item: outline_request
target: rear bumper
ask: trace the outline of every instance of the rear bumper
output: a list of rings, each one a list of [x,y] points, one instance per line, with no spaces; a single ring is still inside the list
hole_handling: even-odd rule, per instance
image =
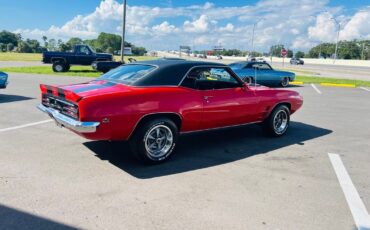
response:
[[[43,112],[47,113],[49,116],[55,120],[58,126],[67,128],[79,133],[95,133],[97,129],[97,128],[100,124],[100,122],[83,122],[75,120],[62,114],[58,111],[52,108],[49,108],[41,104],[40,104],[36,107]]]

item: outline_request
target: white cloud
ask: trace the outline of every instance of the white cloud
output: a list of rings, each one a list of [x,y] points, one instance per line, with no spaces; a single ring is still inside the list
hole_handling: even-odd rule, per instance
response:
[[[164,22],[158,25],[153,26],[152,29],[154,32],[162,34],[166,34],[176,32],[180,31],[179,30],[179,29],[175,27],[176,26],[170,24],[169,22],[165,21]]]
[[[279,43],[295,49],[307,49],[319,41],[334,41],[336,37],[337,25],[329,18],[334,17],[341,21],[349,20],[341,32],[340,39],[370,38],[370,6],[351,15],[344,15],[341,7],[328,7],[328,0],[283,0],[279,1],[271,0],[260,0],[256,4],[237,7],[220,7],[211,2],[207,2],[201,5],[192,5],[181,7],[173,7],[172,1],[167,1],[160,7],[139,6],[129,5],[127,9],[127,39],[135,44],[142,45],[152,49],[175,49],[180,45],[197,45],[197,49],[208,49],[219,43],[228,48],[235,48],[250,49],[253,24],[258,20],[264,18],[256,24],[254,42],[256,50],[267,51],[271,45]],[[113,0],[103,0],[94,11],[86,15],[78,15],[61,26],[52,25],[48,30],[41,30],[36,28],[20,29],[14,31],[22,34],[26,38],[35,38],[40,40],[43,35],[53,38],[66,40],[71,37],[94,38],[101,32],[121,33],[122,6],[121,1]]]

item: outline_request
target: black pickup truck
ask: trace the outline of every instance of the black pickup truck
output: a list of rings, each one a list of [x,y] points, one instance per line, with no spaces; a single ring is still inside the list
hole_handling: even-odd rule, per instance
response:
[[[54,72],[64,72],[69,70],[71,65],[90,65],[96,61],[112,61],[114,57],[110,54],[100,53],[95,53],[89,46],[85,45],[76,45],[72,52],[44,52],[42,62],[45,63],[53,63],[52,67]]]

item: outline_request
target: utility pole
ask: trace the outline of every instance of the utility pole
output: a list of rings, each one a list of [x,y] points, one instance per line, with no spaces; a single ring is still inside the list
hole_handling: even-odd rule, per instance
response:
[[[258,20],[253,24],[252,37],[252,42],[251,40],[252,49],[251,53],[255,52],[254,51],[254,40],[255,28],[258,23],[263,20],[265,19],[263,18],[262,18]]]
[[[365,60],[364,55],[365,41],[363,41],[362,44],[362,55],[361,53],[362,60]]]
[[[340,35],[341,26],[339,22],[333,17],[331,19],[336,23],[338,27],[337,32],[336,44],[335,51],[335,56],[333,62],[334,65],[336,60],[337,59],[338,51],[339,33]]]
[[[122,29],[122,33],[121,50],[121,62],[124,63],[124,57],[125,43],[124,45],[125,41],[125,35],[126,19],[126,0],[123,0],[123,14]]]

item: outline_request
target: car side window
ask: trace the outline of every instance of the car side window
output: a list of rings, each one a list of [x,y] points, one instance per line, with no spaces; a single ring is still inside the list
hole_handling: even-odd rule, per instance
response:
[[[252,65],[252,68],[257,68],[259,70],[272,70],[272,69],[268,64],[264,63],[256,63]]]
[[[218,67],[201,67],[199,68],[195,68],[188,73],[181,85],[181,86],[201,90],[224,89],[229,88],[233,88],[240,87],[241,83],[234,78],[229,72],[226,68]]]
[[[89,55],[90,52],[86,46],[80,46],[79,49],[79,53],[82,54]]]

